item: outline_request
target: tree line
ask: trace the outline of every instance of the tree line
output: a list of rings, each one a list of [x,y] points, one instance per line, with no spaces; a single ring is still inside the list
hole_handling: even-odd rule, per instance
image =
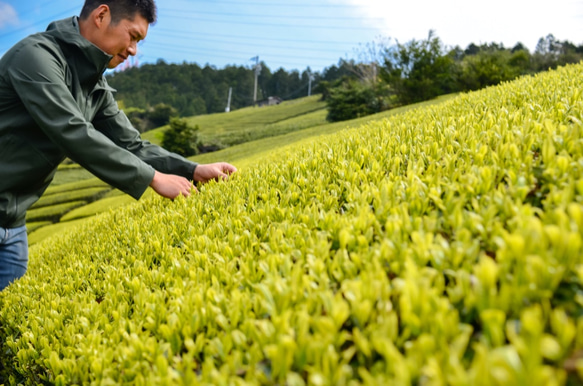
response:
[[[570,42],[557,40],[552,34],[540,39],[533,53],[520,43],[511,48],[495,43],[447,48],[431,30],[426,39],[390,44],[390,40],[369,43],[356,53],[357,59],[343,59],[320,72],[312,72],[309,67],[303,71],[279,69],[272,72],[265,62],[260,63],[262,68],[258,78],[258,100],[266,99],[270,96],[277,96],[285,100],[307,96],[310,76],[313,80],[313,93],[321,93],[328,104],[330,121],[345,120],[378,112],[402,105],[423,101],[443,94],[475,90],[525,75],[547,70],[569,63],[575,63],[583,60],[583,45],[577,46]],[[219,69],[208,64],[202,67],[195,63],[170,64],[158,59],[156,64],[146,64],[108,75],[108,83],[118,91],[117,97],[136,126],[143,131],[168,123],[170,117],[198,115],[225,111],[230,87],[232,90],[230,104],[231,110],[253,105],[255,72],[252,66],[229,66]]]
[[[229,66],[219,69],[208,64],[202,67],[195,63],[170,64],[158,59],[156,64],[146,64],[108,75],[108,83],[117,90],[116,98],[122,102],[132,121],[138,121],[142,130],[156,127],[159,118],[169,115],[186,116],[224,112],[228,102],[229,89],[232,89],[230,105],[231,110],[254,105],[254,93],[255,73],[253,68],[242,66]],[[261,62],[262,69],[258,78],[257,100],[262,100],[274,95],[287,100],[307,96],[310,69],[300,72],[296,70],[288,71],[281,68],[274,72],[263,62]]]
[[[557,40],[552,34],[540,38],[533,54],[520,42],[510,49],[496,43],[478,45],[470,44],[465,50],[459,47],[447,48],[431,30],[426,39],[392,44],[380,43],[369,45],[361,51],[361,61],[348,63],[350,73],[332,82],[321,82],[319,88],[328,103],[328,120],[333,121],[345,120],[378,112],[399,106],[431,99],[445,94],[475,90],[512,80],[519,76],[532,74],[583,60],[583,45],[577,46],[570,42]]]

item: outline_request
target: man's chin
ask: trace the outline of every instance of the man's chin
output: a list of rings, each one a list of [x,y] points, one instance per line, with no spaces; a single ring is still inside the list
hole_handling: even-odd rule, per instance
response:
[[[113,69],[117,67],[121,64],[123,64],[125,60],[121,60],[120,58],[115,57],[113,58],[112,58],[108,64],[108,68],[111,69]]]

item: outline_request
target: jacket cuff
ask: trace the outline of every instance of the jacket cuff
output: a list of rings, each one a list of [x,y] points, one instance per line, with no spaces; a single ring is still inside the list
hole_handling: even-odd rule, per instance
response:
[[[140,199],[150,185],[154,177],[155,169],[149,166],[142,172],[138,176],[135,180],[130,189],[125,192],[137,200]]]

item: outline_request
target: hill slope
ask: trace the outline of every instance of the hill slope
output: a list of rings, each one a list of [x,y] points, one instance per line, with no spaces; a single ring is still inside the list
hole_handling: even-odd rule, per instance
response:
[[[263,138],[276,136],[326,123],[326,103],[320,100],[322,95],[316,95],[295,100],[287,101],[275,106],[255,107],[244,108],[228,113],[221,113],[195,116],[188,119],[190,124],[199,126],[200,130],[199,135],[204,143],[218,143],[223,145],[230,146]],[[157,144],[161,144],[163,133],[167,127],[163,127],[143,134],[143,138]]]
[[[202,130],[205,135],[212,137],[214,129],[221,128],[222,132],[239,134],[249,132],[254,132],[246,137],[249,141],[241,144],[232,146],[220,151],[189,157],[195,161],[201,163],[223,161],[235,163],[238,168],[247,167],[268,154],[295,143],[313,140],[319,136],[329,134],[367,122],[377,120],[423,106],[442,102],[453,96],[449,95],[431,101],[403,107],[375,115],[349,121],[327,124],[319,97],[311,97],[284,103],[278,106],[245,109],[231,114],[217,114],[191,118],[197,122],[201,118],[207,130]],[[72,206],[46,207],[53,211],[49,220],[30,218],[27,224],[29,231],[29,243],[33,245],[68,228],[68,225],[75,226],[97,214],[133,203],[132,199],[113,189],[101,196],[96,196],[81,202],[73,199],[79,189],[106,185],[81,168],[73,165],[64,165],[57,173],[55,180],[46,194],[59,194]],[[144,134],[145,138],[155,141],[156,132]],[[161,128],[157,133],[161,134],[165,128]],[[250,141],[251,137],[262,138]]]
[[[583,282],[583,64],[455,98],[451,101],[327,137],[326,141],[274,156],[257,166],[243,171],[227,183],[210,183],[192,198],[171,201],[155,198],[96,219],[81,232],[49,240],[33,250],[30,273],[0,294],[1,359],[14,380],[35,383],[98,383],[191,384],[196,381],[213,384],[246,382],[254,384],[415,384],[419,383],[548,385],[582,381],[577,372],[583,335],[583,303],[579,300]]]

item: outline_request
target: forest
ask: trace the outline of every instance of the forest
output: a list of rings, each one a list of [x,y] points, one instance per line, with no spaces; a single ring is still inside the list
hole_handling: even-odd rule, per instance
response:
[[[552,34],[540,38],[534,52],[530,52],[521,42],[510,48],[498,43],[472,44],[465,48],[446,46],[433,31],[429,31],[427,38],[401,43],[386,39],[369,43],[355,51],[356,58],[343,59],[319,72],[279,69],[272,71],[267,63],[261,62],[261,71],[257,80],[257,101],[273,96],[286,100],[307,96],[310,92],[321,93],[328,104],[330,121],[339,121],[366,115],[450,93],[470,91],[512,80],[519,76],[536,73],[570,63],[577,63],[583,59],[583,46],[556,39]],[[167,63],[160,59],[156,64],[146,64],[107,75],[109,84],[118,91],[117,98],[134,124],[143,132],[167,123],[171,116],[192,116],[226,111],[229,89],[233,90],[230,105],[231,110],[254,105],[254,67],[232,65],[220,69],[208,64],[204,66],[194,63]]]

